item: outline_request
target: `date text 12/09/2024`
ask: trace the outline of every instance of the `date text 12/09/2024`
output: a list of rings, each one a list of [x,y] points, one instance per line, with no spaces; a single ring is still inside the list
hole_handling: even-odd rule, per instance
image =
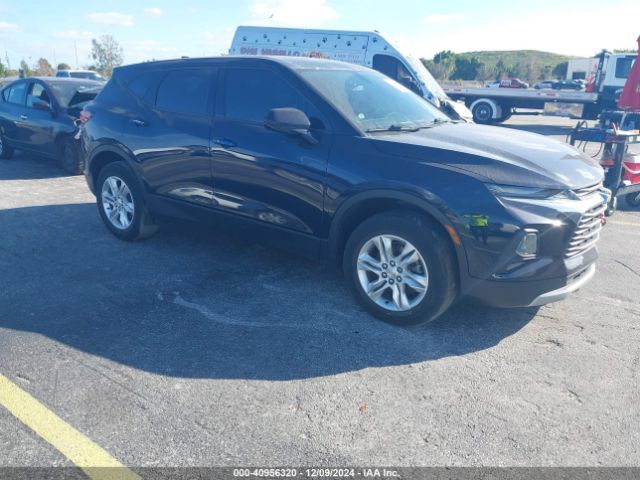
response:
[[[346,478],[399,478],[400,476],[397,470],[385,468],[306,468],[302,469],[290,468],[239,468],[233,470],[233,477],[240,478]]]

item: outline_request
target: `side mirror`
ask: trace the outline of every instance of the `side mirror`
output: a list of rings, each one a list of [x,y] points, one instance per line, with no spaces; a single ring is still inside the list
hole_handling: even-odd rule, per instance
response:
[[[42,100],[35,100],[32,105],[33,108],[37,110],[46,111],[52,111],[50,104]]]
[[[318,140],[313,137],[310,132],[311,122],[305,113],[295,108],[277,108],[269,110],[265,122],[265,127],[274,131],[286,134],[299,136],[311,144],[317,144]]]

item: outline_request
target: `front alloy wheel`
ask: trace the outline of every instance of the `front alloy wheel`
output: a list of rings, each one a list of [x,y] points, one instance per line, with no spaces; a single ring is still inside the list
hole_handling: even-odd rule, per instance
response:
[[[360,249],[357,266],[360,285],[371,300],[384,309],[395,312],[410,310],[420,303],[426,295],[429,284],[429,276],[427,266],[422,256],[413,244],[403,238],[393,235],[377,235],[366,242]]]
[[[397,210],[377,214],[365,220],[350,234],[343,251],[343,270],[349,286],[363,307],[378,318],[396,325],[405,325],[431,321],[443,313],[457,297],[457,276],[454,251],[444,230],[430,218],[413,212]]]
[[[109,176],[104,182],[102,188],[102,205],[107,218],[114,227],[121,230],[126,230],[131,226],[134,217],[135,207],[131,192],[124,180],[116,176]]]

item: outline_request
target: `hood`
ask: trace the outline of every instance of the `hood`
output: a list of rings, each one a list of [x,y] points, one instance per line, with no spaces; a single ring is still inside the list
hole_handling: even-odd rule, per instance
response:
[[[507,185],[563,189],[575,189],[593,185],[603,180],[604,174],[602,168],[592,159],[571,146],[545,136],[507,128],[460,123],[440,125],[415,132],[397,132],[374,135],[375,147],[386,153],[409,157],[431,165],[467,172],[483,181]]]

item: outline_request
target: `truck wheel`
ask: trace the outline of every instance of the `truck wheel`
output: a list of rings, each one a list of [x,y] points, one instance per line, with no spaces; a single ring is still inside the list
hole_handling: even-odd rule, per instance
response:
[[[481,102],[477,102],[472,111],[474,122],[481,124],[488,124],[492,123],[493,119],[493,109],[492,105],[488,102],[484,101],[479,101]]]
[[[9,159],[12,157],[14,153],[14,149],[7,144],[6,141],[2,135],[0,133],[0,159]]]
[[[626,195],[625,198],[626,201],[629,206],[636,207],[640,206],[640,192],[634,192]]]
[[[366,220],[355,229],[348,240],[344,251],[343,266],[345,277],[356,297],[366,310],[386,322],[398,325],[416,324],[433,320],[443,313],[454,301],[458,292],[456,266],[448,239],[438,226],[424,216],[400,211],[395,211],[376,215]]]

